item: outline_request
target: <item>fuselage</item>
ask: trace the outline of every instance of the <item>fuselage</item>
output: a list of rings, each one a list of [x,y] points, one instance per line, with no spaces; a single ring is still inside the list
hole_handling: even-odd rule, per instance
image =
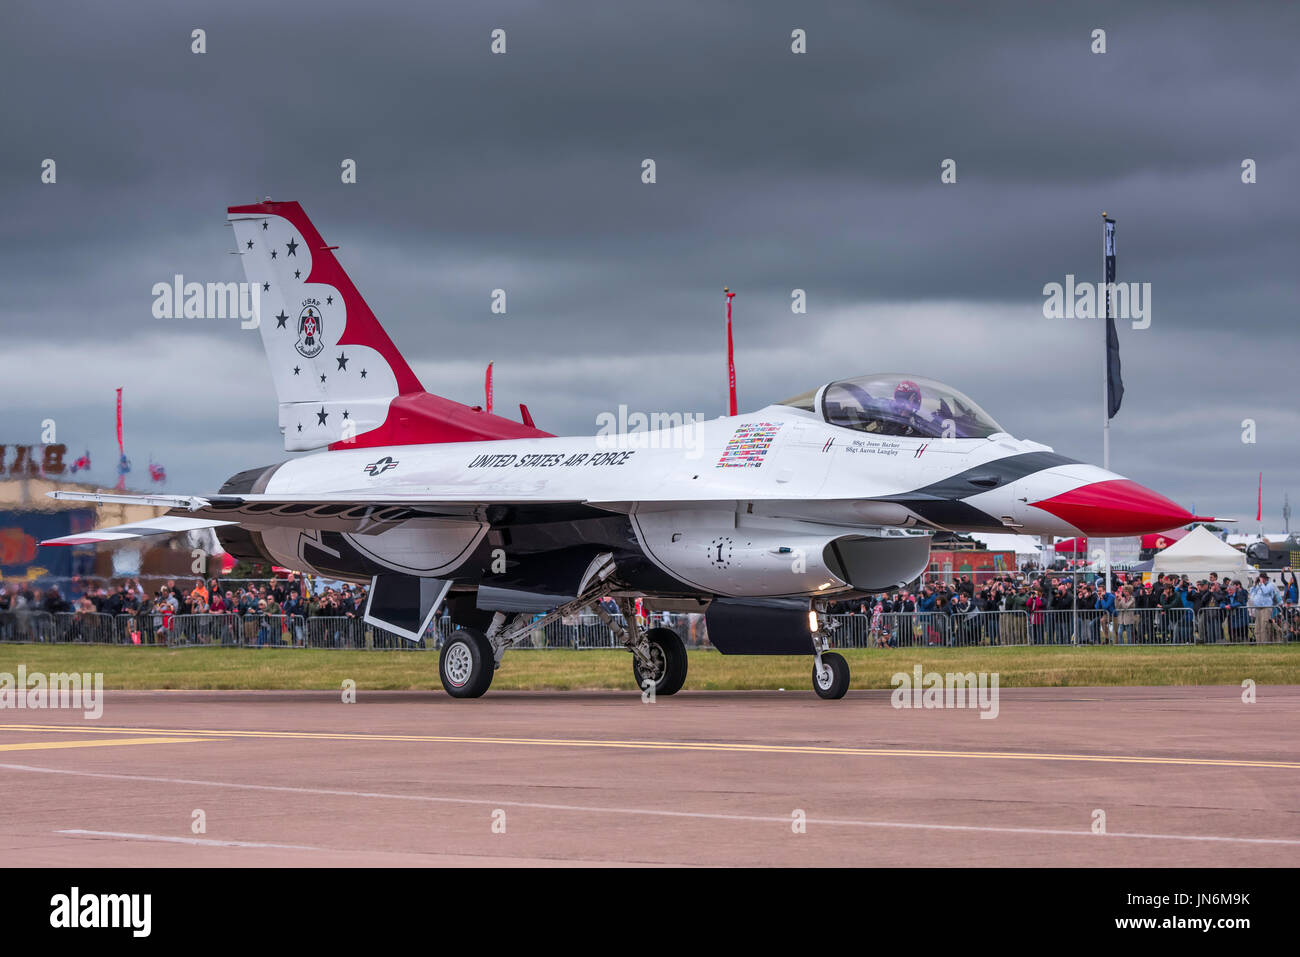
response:
[[[296,458],[279,465],[260,492],[289,496],[327,494],[364,500],[374,493],[422,499],[529,503],[580,502],[624,513],[637,505],[711,508],[721,503],[753,504],[752,512],[853,527],[916,527],[956,531],[1010,530],[1031,535],[1125,535],[1150,530],[1146,524],[1182,520],[1180,512],[1133,518],[1134,530],[1101,520],[1078,525],[1036,504],[1100,482],[1128,481],[1118,474],[1055,454],[1050,447],[1003,434],[981,439],[871,436],[825,423],[808,413],[775,404],[751,413],[665,429],[620,434],[387,447],[331,451]]]
[[[774,404],[746,414],[667,428],[619,434],[515,439],[338,450],[303,456],[250,476],[222,492],[304,500],[316,496],[356,501],[465,503],[463,514],[409,519],[360,532],[327,533],[279,527],[260,532],[263,551],[282,565],[361,579],[384,571],[454,579],[481,586],[571,593],[592,553],[621,551],[645,557],[646,591],[735,595],[780,595],[851,590],[848,576],[825,546],[850,535],[883,538],[900,530],[1009,531],[1032,535],[1127,534],[1173,527],[1188,513],[1151,492],[1147,511],[1088,505],[1089,490],[1134,486],[1120,475],[1057,455],[1049,447],[1000,433],[977,439],[874,435],[827,423],[809,411]],[[492,574],[496,548],[509,557],[510,572]],[[804,559],[803,567],[789,572],[790,556]],[[571,553],[573,568],[564,567],[564,553]]]

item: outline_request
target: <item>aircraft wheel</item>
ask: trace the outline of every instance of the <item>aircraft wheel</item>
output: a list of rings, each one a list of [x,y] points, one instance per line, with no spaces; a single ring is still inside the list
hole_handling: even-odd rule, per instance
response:
[[[445,641],[440,653],[439,660],[440,677],[444,688],[451,696],[458,698],[472,698],[482,696],[488,689],[493,679],[495,660],[491,644],[482,632],[471,628],[461,628]]]
[[[639,660],[633,658],[634,677],[638,688],[644,690],[646,678],[654,680],[655,695],[671,695],[680,690],[686,679],[688,665],[686,648],[681,638],[671,628],[651,628],[646,634],[654,667],[652,671],[643,671]]]
[[[815,659],[812,674],[814,690],[821,698],[831,700],[842,698],[848,689],[850,678],[850,671],[846,660],[840,654],[832,652],[824,652],[821,656],[822,669],[819,674]]]

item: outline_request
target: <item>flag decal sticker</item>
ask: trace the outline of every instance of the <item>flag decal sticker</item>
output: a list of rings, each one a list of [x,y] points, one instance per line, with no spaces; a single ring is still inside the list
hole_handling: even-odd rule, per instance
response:
[[[760,467],[775,437],[783,423],[757,422],[743,425],[736,428],[715,468]]]

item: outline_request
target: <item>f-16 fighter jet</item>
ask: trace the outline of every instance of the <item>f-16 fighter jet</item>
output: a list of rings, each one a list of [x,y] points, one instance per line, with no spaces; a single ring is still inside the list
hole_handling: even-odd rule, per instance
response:
[[[934,531],[1007,531],[1041,535],[1128,536],[1171,529],[1195,518],[1174,502],[1120,475],[1056,454],[1048,446],[1010,436],[982,407],[954,388],[914,374],[877,373],[839,379],[743,414],[620,435],[554,436],[537,428],[524,408],[521,423],[426,392],[298,202],[265,201],[227,211],[248,281],[262,288],[260,333],[276,388],[285,450],[314,453],[233,474],[215,493],[188,496],[55,492],[58,498],[167,506],[159,519],[55,539],[45,545],[80,545],[211,528],[230,555],[370,586],[365,620],[416,641],[444,607],[457,629],[440,649],[440,680],[452,697],[477,697],[487,691],[506,651],[549,622],[589,609],[602,617],[630,652],[636,685],[666,696],[680,690],[687,676],[687,652],[678,633],[639,625],[635,599],[648,611],[703,612],[710,642],[724,654],[809,654],[814,688],[822,698],[841,698],[850,682],[846,661],[828,649],[824,615],[829,602],[897,588],[922,574]]]

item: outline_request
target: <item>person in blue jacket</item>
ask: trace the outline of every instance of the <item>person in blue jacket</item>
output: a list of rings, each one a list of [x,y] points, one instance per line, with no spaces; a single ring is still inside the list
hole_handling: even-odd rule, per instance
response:
[[[932,586],[926,585],[921,596],[916,605],[917,611],[920,615],[921,639],[924,644],[934,643],[934,637],[930,631],[938,625],[938,620],[935,614],[938,601],[938,593]]]
[[[1098,577],[1097,582],[1096,598],[1093,607],[1099,612],[1098,631],[1098,639],[1103,643],[1111,643],[1111,637],[1115,612],[1115,595],[1106,589],[1105,579]]]
[[[1249,622],[1248,601],[1249,597],[1247,592],[1238,581],[1233,580],[1229,583],[1228,592],[1228,621],[1229,637],[1231,641],[1245,641],[1247,637]]]

